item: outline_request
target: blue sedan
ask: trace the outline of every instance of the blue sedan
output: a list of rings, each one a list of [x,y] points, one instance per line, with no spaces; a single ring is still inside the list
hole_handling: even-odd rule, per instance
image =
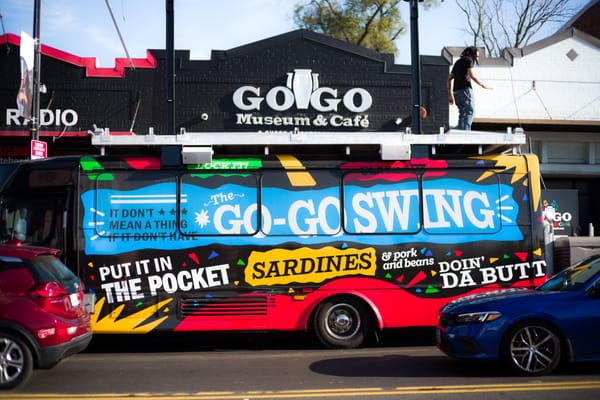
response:
[[[437,333],[438,347],[449,356],[465,359],[482,359],[500,362],[513,372],[522,375],[542,375],[551,373],[563,361],[573,362],[582,361],[600,361],[600,341],[597,336],[600,331],[600,255],[594,255],[560,272],[536,289],[509,289],[468,296],[453,301],[441,308]]]

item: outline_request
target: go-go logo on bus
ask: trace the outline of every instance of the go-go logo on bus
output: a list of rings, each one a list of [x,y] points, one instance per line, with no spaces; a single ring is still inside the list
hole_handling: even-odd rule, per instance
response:
[[[341,276],[355,275],[368,276],[375,276],[376,267],[375,248],[357,249],[350,248],[342,250],[331,247],[325,247],[320,249],[303,248],[295,250],[276,249],[264,252],[253,251],[250,255],[248,261],[248,266],[245,270],[245,281],[252,286],[260,286],[285,285],[293,283],[318,283]]]
[[[235,106],[239,109],[245,111],[260,110],[264,102],[271,109],[275,111],[287,111],[295,105],[298,110],[307,110],[309,106],[320,112],[337,112],[340,102],[350,112],[359,113],[368,110],[372,104],[372,95],[364,88],[352,88],[342,95],[338,93],[338,89],[327,87],[319,87],[318,73],[314,73],[309,69],[295,69],[293,73],[288,73],[286,86],[277,86],[270,89],[262,96],[260,87],[250,86],[242,86],[235,91],[232,99]]]

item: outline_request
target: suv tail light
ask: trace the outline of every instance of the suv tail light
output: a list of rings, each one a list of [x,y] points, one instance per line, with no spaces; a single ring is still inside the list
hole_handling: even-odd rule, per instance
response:
[[[35,286],[30,290],[30,294],[34,297],[40,307],[49,312],[58,316],[71,319],[77,317],[77,304],[72,304],[71,297],[75,297],[80,298],[78,293],[71,295],[68,292],[63,286],[56,282],[43,282]]]

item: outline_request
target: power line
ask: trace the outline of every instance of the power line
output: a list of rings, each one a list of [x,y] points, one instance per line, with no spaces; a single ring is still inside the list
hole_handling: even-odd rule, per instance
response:
[[[0,13],[0,22],[2,29],[2,33],[5,37],[5,42],[7,53],[11,51],[10,50],[8,39],[8,35],[6,33],[6,31],[4,25],[3,16],[1,12]]]
[[[135,69],[134,65],[130,56],[127,49],[126,45],[122,36],[115,18],[111,7],[109,1],[110,0],[105,0],[106,5],[110,15],[119,38],[125,52],[131,68]]]

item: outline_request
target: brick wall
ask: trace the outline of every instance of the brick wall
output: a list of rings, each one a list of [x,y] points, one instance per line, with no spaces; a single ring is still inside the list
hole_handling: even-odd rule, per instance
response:
[[[210,60],[190,60],[189,51],[176,51],[175,69],[176,79],[175,92],[176,126],[193,132],[256,130],[293,130],[292,126],[267,126],[239,124],[238,113],[242,112],[233,105],[232,96],[235,90],[245,85],[261,88],[261,97],[274,86],[285,86],[287,75],[297,69],[310,69],[313,74],[318,74],[318,86],[336,89],[338,99],[351,88],[363,88],[372,95],[372,104],[369,109],[358,113],[351,112],[341,106],[334,112],[320,112],[310,107],[306,110],[290,109],[278,112],[268,108],[263,102],[261,109],[249,112],[255,116],[303,116],[313,120],[321,115],[325,120],[333,115],[347,123],[359,114],[368,120],[368,127],[340,127],[324,126],[300,127],[309,130],[356,130],[385,131],[402,130],[411,125],[411,66],[394,64],[393,56],[379,53],[304,30],[298,30],[226,51],[214,51]],[[151,126],[157,134],[166,133],[166,118],[167,102],[165,70],[166,54],[165,50],[149,50],[155,61],[154,67],[114,69],[96,69],[80,65],[91,60],[80,59],[75,56],[64,57],[61,52],[46,48],[42,55],[41,77],[49,92],[42,94],[40,103],[45,121],[53,123],[42,127],[40,131],[88,131],[95,125],[115,131],[129,131],[131,127],[137,134],[145,134]],[[424,132],[438,132],[440,126],[447,126],[448,110],[444,86],[449,64],[440,57],[422,57],[422,103],[428,110],[428,117],[423,123]],[[0,106],[3,110],[16,108],[15,98],[20,80],[18,45],[10,45],[10,52],[0,52],[0,73],[5,78],[0,83]],[[59,119],[65,110],[75,110],[78,122],[65,127]],[[6,118],[0,126],[0,131],[16,131],[27,129],[7,123]],[[73,122],[73,115],[69,114],[68,122]]]

